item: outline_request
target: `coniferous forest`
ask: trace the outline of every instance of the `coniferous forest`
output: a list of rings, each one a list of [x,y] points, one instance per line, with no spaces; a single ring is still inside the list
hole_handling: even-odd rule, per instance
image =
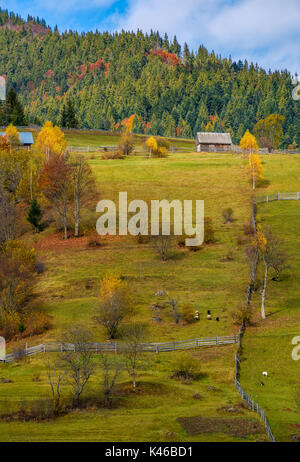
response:
[[[0,75],[6,76],[8,89],[13,87],[24,107],[26,120],[30,123],[42,124],[47,120],[61,124],[71,100],[77,114],[73,121],[80,128],[118,130],[122,120],[134,114],[133,132],[191,138],[199,131],[231,131],[234,142],[238,143],[247,129],[251,130],[258,121],[272,114],[285,115],[284,132],[281,147],[285,147],[294,142],[300,145],[300,107],[291,97],[293,87],[291,75],[287,70],[273,72],[264,70],[257,65],[246,61],[233,62],[230,57],[224,58],[207,50],[202,44],[195,53],[185,44],[181,46],[175,37],[162,36],[156,31],[146,35],[141,31],[116,33],[98,32],[78,33],[74,31],[59,32],[57,28],[51,30],[43,19],[28,17],[26,22],[16,15],[0,10]],[[0,125],[4,123],[0,110]]]

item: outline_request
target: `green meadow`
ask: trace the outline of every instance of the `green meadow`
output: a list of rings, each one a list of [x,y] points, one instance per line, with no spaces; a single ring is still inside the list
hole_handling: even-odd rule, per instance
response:
[[[97,180],[97,200],[108,199],[118,201],[118,192],[127,191],[129,200],[176,199],[205,200],[205,216],[211,218],[216,240],[196,253],[174,246],[167,262],[161,261],[150,243],[141,244],[132,236],[99,238],[101,245],[96,248],[89,247],[89,232],[77,240],[71,238],[66,242],[51,228],[36,236],[26,235],[27,241],[35,247],[47,270],[39,277],[37,291],[51,317],[52,328],[42,336],[28,339],[29,346],[60,339],[68,326],[81,323],[89,327],[96,341],[106,341],[106,332],[94,322],[102,276],[111,271],[120,274],[133,290],[135,305],[134,319],[148,323],[150,342],[173,341],[238,333],[239,326],[233,322],[231,313],[244,303],[249,276],[244,254],[246,240],[244,226],[249,223],[253,193],[246,174],[247,161],[240,156],[228,154],[199,154],[178,152],[165,159],[145,159],[133,156],[122,160],[103,161],[100,154],[86,153]],[[181,353],[168,353],[147,356],[138,377],[138,394],[131,393],[128,376],[123,370],[118,383],[113,409],[98,407],[75,411],[54,420],[42,422],[0,422],[1,441],[261,441],[267,438],[258,416],[242,406],[240,397],[234,386],[234,357],[236,349],[236,345],[185,352],[199,361],[200,377],[188,384],[171,379],[173,363]],[[300,267],[295,250],[300,245],[297,224],[300,203],[281,203],[259,205],[259,221],[274,225],[276,232],[286,239],[286,245],[293,258],[280,283],[270,283],[267,301],[268,318],[264,324],[259,319],[259,293],[255,301],[255,325],[247,330],[244,341],[244,358],[241,369],[241,384],[265,409],[276,437],[289,440],[298,431],[295,427],[299,413],[299,365],[291,360],[291,340],[299,327],[298,300]],[[9,383],[0,383],[1,407],[49,396],[45,365],[46,356],[36,356],[14,364],[0,366],[0,376],[13,381]],[[297,166],[300,160],[294,156],[263,156],[266,183],[255,194],[262,195],[279,190],[283,192],[297,191]],[[160,323],[154,320],[152,307],[157,301],[156,293],[162,289],[178,300],[180,308],[187,303],[200,312],[200,321],[189,325],[182,320],[176,326],[169,309],[162,310]],[[87,397],[101,396],[101,372],[96,373],[85,392]],[[176,419],[197,417],[202,422],[197,433],[192,435],[193,422],[184,427]],[[221,212],[229,206],[234,210],[234,222],[224,225]],[[264,369],[271,373],[264,388],[260,386]],[[98,216],[92,211],[84,220],[94,223]],[[76,145],[89,145],[92,140],[84,137]],[[78,136],[75,132],[67,142],[74,146]],[[207,310],[212,310],[213,321],[206,320]],[[7,350],[12,350],[16,344],[9,344]]]
[[[300,322],[300,235],[299,231],[300,217],[300,201],[282,201],[258,205],[258,218],[262,225],[271,227],[274,232],[284,240],[283,246],[289,256],[288,267],[284,272],[279,282],[269,281],[266,306],[267,310],[267,321],[261,322],[258,318],[254,326],[247,329],[244,341],[244,361],[242,365],[241,383],[247,390],[265,409],[274,434],[278,441],[292,441],[299,433],[300,389],[299,362],[292,360],[292,339],[300,334],[299,326]],[[265,178],[271,182],[263,194],[279,192],[300,192],[299,178],[300,174],[299,156],[269,156],[264,158]],[[267,371],[270,376],[266,379],[262,378],[262,371]],[[258,295],[255,300],[255,304],[259,310],[260,299]],[[259,384],[263,379],[264,387]]]

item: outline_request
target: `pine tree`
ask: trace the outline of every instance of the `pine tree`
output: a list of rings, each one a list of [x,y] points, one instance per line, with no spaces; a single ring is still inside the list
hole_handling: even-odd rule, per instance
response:
[[[15,91],[11,88],[8,92],[7,94],[5,106],[5,115],[6,123],[9,124],[11,123],[18,126],[21,126],[26,124],[23,107],[19,100]]]
[[[42,212],[40,207],[36,199],[33,199],[31,202],[30,207],[28,212],[27,221],[34,227],[37,232],[40,232],[42,229],[41,221],[42,217]]]

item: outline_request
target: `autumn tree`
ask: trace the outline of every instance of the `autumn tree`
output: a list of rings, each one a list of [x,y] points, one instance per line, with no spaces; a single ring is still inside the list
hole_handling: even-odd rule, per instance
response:
[[[0,135],[0,152],[10,151],[10,145],[9,141],[5,135],[4,136]]]
[[[82,157],[78,157],[70,162],[70,168],[71,180],[73,191],[74,210],[75,232],[75,237],[79,236],[80,215],[82,207],[91,195],[95,188],[95,181],[90,167],[87,161]]]
[[[249,130],[247,130],[240,142],[240,146],[243,151],[250,153],[250,154],[259,152],[258,151],[258,145],[255,137],[251,134]]]
[[[127,156],[131,154],[134,150],[134,140],[133,135],[129,132],[126,131],[126,132],[122,134],[118,148],[122,155]]]
[[[135,114],[133,114],[128,118],[124,119],[121,123],[121,125],[125,128],[125,132],[128,133],[132,133],[133,123],[135,118]]]
[[[40,175],[44,162],[43,154],[39,152],[35,151],[31,151],[26,167],[23,172],[20,181],[18,185],[17,194],[18,198],[21,199],[28,204],[31,204],[32,201],[40,196],[40,187],[39,183]]]
[[[0,184],[0,244],[7,241],[15,238],[16,232],[16,218],[17,220],[16,208],[14,202],[10,200],[9,195]]]
[[[18,131],[16,127],[12,124],[11,124],[6,128],[5,133],[5,135],[9,142],[11,146],[11,147],[18,146],[20,143],[20,136]]]
[[[279,147],[281,140],[283,136],[283,124],[285,120],[284,116],[276,114],[273,114],[265,119],[258,121],[254,128],[254,133],[261,147],[268,148],[269,152],[271,152]]]
[[[255,190],[257,182],[263,179],[263,169],[261,161],[259,155],[253,153],[249,155],[249,165],[247,168],[249,173],[251,177],[252,182],[253,190]]]
[[[14,241],[10,241],[2,246],[2,251],[0,255],[0,328],[8,328],[10,323],[16,324],[15,330],[20,325],[22,317],[26,312],[27,307],[34,295],[35,277],[35,272],[36,256],[34,250],[28,248],[21,243]]]
[[[267,288],[268,278],[271,267],[275,270],[277,277],[282,269],[286,268],[287,256],[282,249],[282,241],[274,234],[270,228],[266,229],[264,232],[260,225],[258,228],[255,240],[255,244],[260,258],[263,263],[264,267],[264,272],[263,285],[261,293],[261,315],[263,320],[266,319],[265,308],[265,304]]]
[[[101,285],[99,306],[95,318],[97,322],[106,328],[110,340],[116,338],[119,325],[122,321],[133,313],[133,303],[130,289],[118,276],[110,275],[103,278]]]
[[[68,226],[67,215],[70,196],[70,184],[72,176],[71,169],[67,162],[66,158],[62,155],[52,154],[45,163],[40,175],[40,187],[42,192],[54,209],[63,227],[65,239],[68,239]]]
[[[169,146],[169,145],[168,141],[167,141],[162,138],[158,137],[159,138],[155,138],[152,136],[148,138],[146,142],[146,146],[149,150],[149,157],[167,157]]]
[[[149,150],[149,157],[151,157],[154,151],[155,152],[158,148],[158,146],[156,140],[153,136],[152,136],[148,138],[146,142],[146,145]]]
[[[49,160],[50,154],[56,155],[60,155],[65,154],[66,148],[66,142],[64,134],[58,126],[53,126],[52,122],[48,121],[47,120],[38,135],[35,143],[34,144],[34,149],[43,152],[46,156],[46,160]]]
[[[9,151],[6,150],[0,151],[0,180],[3,186],[9,193],[13,195],[14,199],[17,199],[18,189],[23,178],[28,168],[28,164],[30,160],[30,155],[29,151],[22,149],[13,149]]]

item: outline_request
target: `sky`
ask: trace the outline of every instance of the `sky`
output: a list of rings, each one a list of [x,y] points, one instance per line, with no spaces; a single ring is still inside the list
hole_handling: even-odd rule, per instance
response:
[[[158,30],[162,35],[166,32],[171,39],[175,34],[182,45],[185,41],[195,51],[202,44],[224,57],[230,56],[235,60],[241,59],[255,62],[267,69],[288,69],[293,74],[300,73],[300,0],[59,0],[0,0],[1,8],[16,12],[27,19],[27,14],[44,18],[51,27],[57,25],[60,31],[71,29],[80,31],[99,30],[99,31],[134,30],[140,29],[144,31]]]

